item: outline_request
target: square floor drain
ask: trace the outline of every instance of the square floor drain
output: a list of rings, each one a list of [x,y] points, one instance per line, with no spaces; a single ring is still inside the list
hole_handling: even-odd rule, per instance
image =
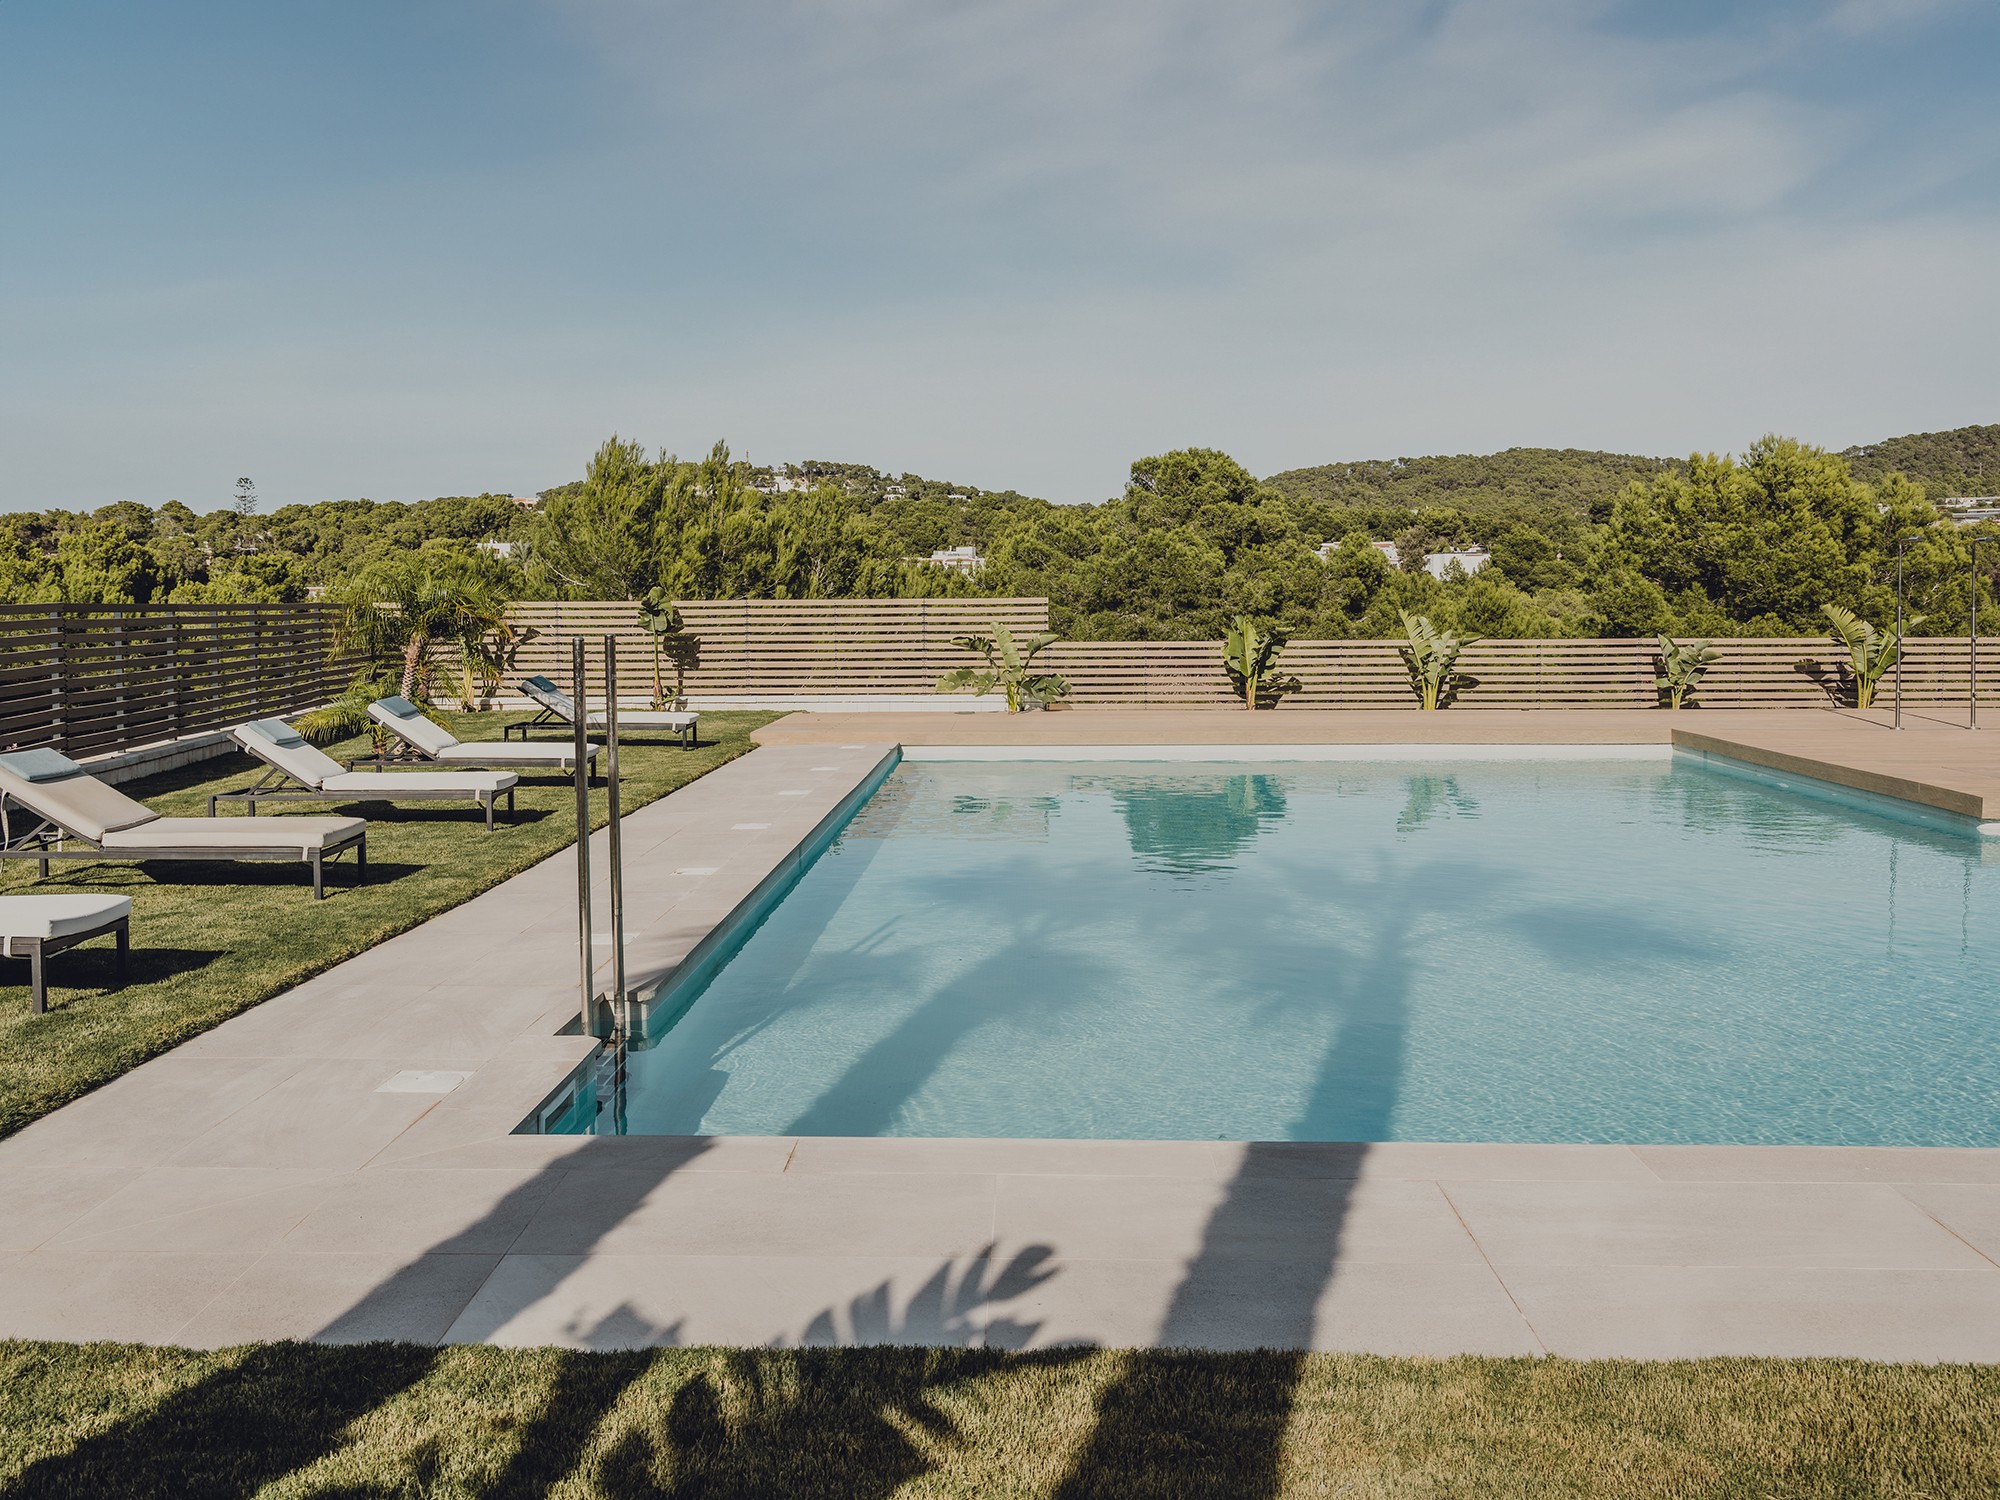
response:
[[[786,789],[778,792],[776,795],[792,797],[803,796],[808,795],[808,789]]]
[[[675,873],[685,876],[701,876],[710,875],[718,872],[719,867],[680,867]]]
[[[764,822],[747,822],[731,825],[734,831],[759,831],[768,829],[771,824]]]
[[[838,771],[838,767],[830,765],[825,766],[817,766],[809,768],[815,773],[830,772]]]
[[[451,1092],[473,1075],[470,1071],[448,1070],[405,1070],[393,1075],[374,1091],[387,1093],[444,1094]]]

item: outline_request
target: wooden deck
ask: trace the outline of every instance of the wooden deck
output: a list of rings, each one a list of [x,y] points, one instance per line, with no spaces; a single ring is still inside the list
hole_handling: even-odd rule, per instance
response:
[[[1565,709],[1465,712],[1279,710],[1255,713],[1211,710],[1119,710],[1031,713],[1012,716],[890,713],[794,714],[755,733],[759,743],[777,745],[899,742],[908,745],[1015,745],[1026,746],[1399,744],[1548,745],[1676,744],[1988,821],[2000,820],[2000,712],[1991,712],[1992,727],[1968,731],[1962,711],[1925,710],[1906,710],[1901,732],[1890,727],[1889,712],[1812,709],[1734,711],[1586,710]]]

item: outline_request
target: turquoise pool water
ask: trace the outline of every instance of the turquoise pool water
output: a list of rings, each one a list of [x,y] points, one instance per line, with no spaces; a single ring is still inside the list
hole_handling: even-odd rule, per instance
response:
[[[629,1055],[623,1092],[595,1127],[641,1133],[1591,1142],[2000,1145],[2000,846],[1965,833],[1911,825],[1684,760],[1265,764],[903,763],[658,1041]]]

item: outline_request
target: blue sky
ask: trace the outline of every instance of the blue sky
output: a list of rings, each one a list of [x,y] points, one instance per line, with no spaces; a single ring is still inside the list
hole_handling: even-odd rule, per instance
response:
[[[689,455],[720,438],[759,461],[834,458],[1079,501],[1115,494],[1132,458],[1190,443],[1225,448],[1258,473],[1336,459],[1558,444],[1666,454],[1740,448],[1769,429],[1831,445],[1999,419],[2000,9],[1989,0],[1777,0],[1761,4],[1592,0],[735,0],[357,0],[256,3],[0,0],[0,509],[176,498],[207,509],[250,474],[268,503],[541,488],[571,478],[610,432]]]

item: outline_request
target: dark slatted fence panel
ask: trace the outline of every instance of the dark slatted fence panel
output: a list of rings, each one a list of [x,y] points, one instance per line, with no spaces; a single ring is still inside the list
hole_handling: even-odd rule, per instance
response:
[[[65,605],[0,605],[0,749],[51,747],[75,757],[108,753],[316,706],[337,695],[356,668],[352,660],[336,659],[333,649],[334,608],[321,605],[107,606]]]

